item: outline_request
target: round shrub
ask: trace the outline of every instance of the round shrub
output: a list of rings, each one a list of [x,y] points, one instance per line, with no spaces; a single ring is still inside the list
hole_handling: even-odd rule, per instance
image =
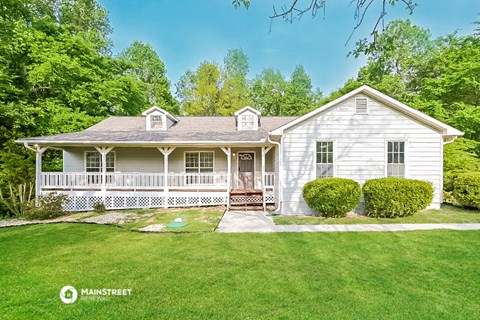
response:
[[[434,189],[431,183],[425,181],[390,177],[388,178],[383,178],[370,180],[365,183],[363,187],[363,193],[365,201],[365,214],[371,217],[378,217],[391,218],[408,216],[426,208],[432,202]]]
[[[458,175],[453,182],[453,194],[455,198],[458,202],[464,206],[480,209],[480,173],[466,173],[462,174],[458,174]]]
[[[359,184],[353,180],[340,178],[320,178],[309,182],[303,187],[303,196],[308,206],[317,212],[322,216],[327,217],[342,217],[346,215],[346,213],[354,209],[359,205],[361,197],[361,188]]]

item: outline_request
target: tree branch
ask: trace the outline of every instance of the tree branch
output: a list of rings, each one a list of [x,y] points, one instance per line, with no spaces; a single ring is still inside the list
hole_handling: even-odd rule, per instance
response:
[[[398,2],[403,3],[411,15],[418,4],[412,0],[351,0],[349,6],[355,4],[355,10],[354,15],[355,25],[346,43],[348,43],[357,29],[361,26],[364,21],[366,15],[372,4],[378,1],[381,1],[381,9],[377,19],[371,32],[371,36],[375,37],[380,24],[382,24],[382,31],[384,27],[384,19],[387,14],[387,6],[393,6]],[[310,0],[308,3],[300,4],[298,0],[291,0],[291,5],[284,5],[277,9],[275,5],[273,7],[273,13],[270,17],[272,23],[274,19],[280,18],[289,23],[293,23],[294,20],[300,20],[306,12],[311,12],[311,17],[315,17],[321,8],[323,11],[323,16],[325,17],[326,0]]]

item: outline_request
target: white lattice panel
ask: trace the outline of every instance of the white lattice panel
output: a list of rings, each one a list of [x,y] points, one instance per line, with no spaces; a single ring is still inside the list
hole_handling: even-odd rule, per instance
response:
[[[88,211],[93,210],[93,205],[98,202],[103,202],[107,209],[147,208],[154,208],[165,207],[165,200],[169,207],[211,206],[227,204],[227,194],[224,192],[173,192],[166,195],[161,192],[140,192],[136,193],[128,192],[109,192],[103,197],[100,192],[64,192],[68,197],[64,205],[65,211]]]

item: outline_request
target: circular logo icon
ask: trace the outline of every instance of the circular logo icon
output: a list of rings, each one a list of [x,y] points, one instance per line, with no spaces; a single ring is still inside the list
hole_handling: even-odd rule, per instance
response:
[[[61,289],[60,294],[60,299],[66,304],[71,304],[75,302],[78,296],[78,294],[76,290],[73,286],[65,286]]]

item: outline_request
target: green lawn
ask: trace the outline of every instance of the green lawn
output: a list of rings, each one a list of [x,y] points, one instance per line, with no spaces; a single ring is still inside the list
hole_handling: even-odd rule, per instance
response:
[[[56,224],[16,227],[0,229],[0,319],[187,319],[195,318],[214,319],[480,319],[480,249],[480,231],[436,231],[381,233],[312,233],[238,234],[201,233],[179,234],[144,234],[110,226],[83,224]],[[63,304],[59,298],[59,290],[67,284],[78,288],[132,288],[130,297],[111,297],[106,300],[86,300],[82,297],[71,305]]]
[[[330,224],[380,224],[403,223],[480,223],[480,210],[462,208],[449,205],[445,205],[441,210],[427,210],[408,217],[398,218],[371,218],[359,215],[342,218],[329,218],[310,216],[274,216],[273,219],[277,225],[307,225]]]
[[[164,224],[166,227],[161,232],[203,232],[214,231],[221,219],[224,213],[224,209],[216,207],[206,207],[204,208],[155,209],[145,210],[140,209],[136,210],[123,210],[118,212],[127,213],[137,213],[139,217],[127,223],[120,225],[124,228],[132,230],[137,230],[152,224]],[[180,216],[187,225],[181,228],[169,229],[167,225],[172,222]]]

